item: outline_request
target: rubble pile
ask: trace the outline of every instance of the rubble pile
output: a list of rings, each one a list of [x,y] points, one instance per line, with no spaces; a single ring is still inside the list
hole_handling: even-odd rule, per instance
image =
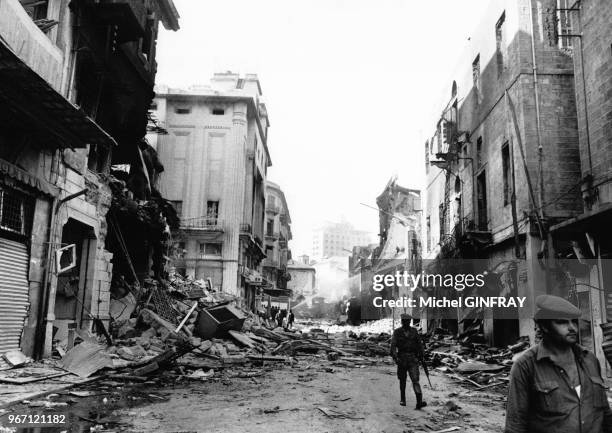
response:
[[[515,359],[525,350],[529,348],[529,337],[520,337],[516,344],[510,345],[503,349],[489,346],[485,344],[472,342],[473,339],[461,335],[457,337],[447,334],[444,330],[436,329],[426,343],[426,355],[428,364],[455,380],[475,387],[480,390],[493,387],[507,385],[509,371]]]

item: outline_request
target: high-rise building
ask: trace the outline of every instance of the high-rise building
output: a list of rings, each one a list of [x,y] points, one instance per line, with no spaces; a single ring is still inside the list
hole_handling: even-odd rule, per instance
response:
[[[331,222],[327,222],[315,228],[313,232],[312,257],[319,259],[324,257],[341,256],[350,256],[353,246],[366,245],[372,242],[373,236],[369,232],[355,229],[348,221],[343,221],[338,223]]]

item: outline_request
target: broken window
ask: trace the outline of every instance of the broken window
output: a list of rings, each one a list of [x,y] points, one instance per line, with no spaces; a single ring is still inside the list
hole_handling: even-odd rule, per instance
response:
[[[29,235],[30,227],[30,223],[33,213],[33,202],[25,195],[12,190],[0,188],[0,229],[21,235]]]
[[[504,206],[510,203],[511,195],[511,182],[510,175],[511,177],[510,157],[509,146],[506,142],[502,147],[502,162],[503,184],[504,202]]]
[[[53,19],[48,19],[49,1],[47,0],[20,0],[20,2],[26,12],[30,17],[35,24],[44,32],[51,29],[56,26],[59,22]]]
[[[497,69],[498,77],[501,77],[503,73],[505,65],[506,50],[505,31],[505,11],[504,11],[496,24],[495,28],[496,42],[496,51]]]

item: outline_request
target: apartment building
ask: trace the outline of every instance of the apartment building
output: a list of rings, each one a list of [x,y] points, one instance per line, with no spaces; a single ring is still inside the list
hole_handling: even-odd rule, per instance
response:
[[[178,89],[158,86],[152,112],[169,134],[159,136],[155,145],[161,161],[165,168],[159,179],[161,193],[171,201],[180,217],[180,229],[172,233],[176,245],[175,266],[180,272],[197,279],[210,279],[214,288],[238,297],[254,309],[256,296],[264,283],[261,274],[261,262],[265,258],[264,233],[267,171],[271,164],[267,143],[269,121],[257,75],[240,76],[230,72],[215,74],[209,85]]]

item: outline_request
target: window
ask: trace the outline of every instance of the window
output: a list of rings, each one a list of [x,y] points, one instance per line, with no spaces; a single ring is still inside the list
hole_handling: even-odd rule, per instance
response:
[[[48,8],[48,0],[37,1],[25,0],[19,0],[28,15],[32,18],[33,21],[43,20],[47,18]]]
[[[213,108],[212,110],[212,114],[215,115],[223,115],[225,114],[225,110],[221,108]]]
[[[180,217],[182,213],[182,208],[183,202],[181,201],[171,201],[171,203],[175,210],[178,216]]]
[[[486,173],[484,170],[477,178],[477,199],[478,221],[477,219],[478,230],[483,231],[487,231],[488,229],[487,198],[486,183]]]
[[[426,175],[429,171],[429,143],[427,140],[425,143],[425,163]]]
[[[496,58],[498,78],[502,76],[504,69],[504,65],[506,54],[505,27],[504,28],[505,18],[505,11],[504,11],[496,24],[495,28],[496,44]]]
[[[98,173],[107,173],[110,169],[111,157],[109,148],[105,145],[101,144],[89,144],[88,161],[88,169],[93,172]]]
[[[206,214],[207,220],[207,224],[212,225],[216,225],[219,213],[219,201],[207,201],[207,209]]]
[[[150,107],[150,110],[153,111],[157,110],[157,103],[155,102],[153,102]]]
[[[175,111],[176,114],[190,114],[191,112],[191,108],[189,107],[176,107],[174,111]]]
[[[476,157],[477,163],[477,167],[478,167],[482,166],[483,162],[482,151],[482,137],[478,137],[477,142]]]
[[[472,65],[473,86],[477,95],[479,100],[480,100],[480,75],[481,71],[480,68],[480,55],[477,55]]]
[[[32,218],[33,210],[33,206],[30,200],[26,196],[10,190],[0,189],[0,229],[21,235],[28,235],[30,230],[30,222]]]
[[[570,9],[575,0],[558,0],[557,16],[556,17],[558,45],[560,49],[571,49],[573,45],[572,36],[573,31],[572,26],[572,11]]]
[[[222,248],[222,244],[218,243],[210,243],[206,242],[208,243],[201,243],[199,244],[200,250],[200,255],[209,255],[220,256],[221,254]]]
[[[511,183],[511,174],[510,157],[509,146],[506,142],[502,147],[502,162],[503,184],[504,202],[504,206],[510,203],[512,190]]]
[[[442,203],[439,206],[439,229],[440,241],[442,241],[444,237],[445,231],[444,229],[445,225],[445,205],[446,204]]]
[[[426,233],[427,239],[426,237],[427,245],[427,250],[428,252],[431,251],[431,223],[429,215],[426,219]]]
[[[274,220],[272,219],[268,219],[266,225],[266,234],[270,236],[273,235],[274,229]]]

